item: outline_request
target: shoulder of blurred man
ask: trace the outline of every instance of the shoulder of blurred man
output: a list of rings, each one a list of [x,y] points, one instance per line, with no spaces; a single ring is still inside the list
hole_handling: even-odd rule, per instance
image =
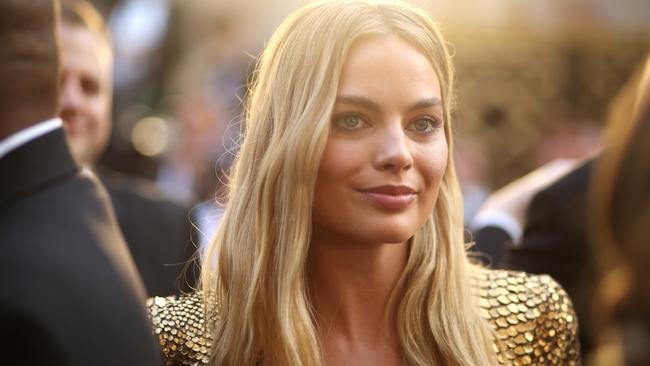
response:
[[[133,177],[102,167],[98,169],[98,176],[106,187],[114,207],[119,224],[149,295],[169,295],[191,290],[195,283],[191,269],[186,274],[186,268],[191,268],[192,261],[196,248],[190,237],[192,229],[188,208],[172,201],[159,191],[153,182],[143,178]]]
[[[14,149],[0,160],[0,171],[4,177],[0,194],[0,239],[4,251],[0,258],[0,323],[3,360],[11,364],[98,365],[130,364],[153,365],[158,363],[158,352],[150,334],[144,309],[142,284],[117,226],[105,190],[93,176],[82,172],[71,155],[62,128],[57,128]]]
[[[595,324],[592,319],[592,290],[595,285],[595,270],[593,264],[593,249],[588,238],[587,225],[587,204],[590,178],[595,162],[591,159],[544,190],[540,191],[532,200],[528,210],[522,241],[516,245],[509,246],[505,254],[503,266],[507,268],[540,274],[548,274],[562,285],[573,300],[577,314],[581,322],[579,333],[584,352],[590,352],[594,343],[591,334]]]
[[[563,270],[573,271],[575,266],[564,267],[564,261],[576,261],[583,262],[591,251],[588,242],[586,226],[587,214],[587,196],[590,176],[593,169],[594,160],[590,159],[562,178],[534,196],[526,213],[526,219],[521,242],[509,248],[506,258],[506,263],[518,269],[536,273],[549,273],[550,270],[542,259],[546,259],[563,267]],[[535,260],[530,259],[530,264],[526,258],[533,255]],[[537,268],[537,265],[545,266]],[[560,278],[554,277],[562,282]]]
[[[474,220],[472,230],[477,250],[488,254],[494,266],[499,267],[512,268],[511,263],[513,256],[532,254],[537,258],[537,252],[544,252],[548,250],[562,251],[562,256],[583,256],[586,244],[586,203],[589,178],[592,170],[593,159],[589,159],[535,194],[530,201],[525,212],[525,220],[520,224],[506,213],[501,215],[499,211],[481,212],[488,217],[482,217],[478,226]],[[538,273],[543,273],[530,268],[517,266],[515,269]],[[530,264],[534,266],[536,261]]]

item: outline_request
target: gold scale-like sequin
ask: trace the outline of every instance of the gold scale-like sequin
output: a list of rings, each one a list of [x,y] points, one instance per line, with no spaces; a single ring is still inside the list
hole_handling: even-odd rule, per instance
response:
[[[580,359],[576,320],[571,302],[562,288],[548,276],[531,275],[519,272],[478,269],[472,273],[472,290],[477,299],[481,314],[493,327],[497,341],[495,345],[500,365],[528,365],[571,366],[580,365]],[[153,328],[163,351],[166,365],[204,365],[209,363],[210,347],[213,341],[205,323],[203,301],[201,293],[197,292],[190,295],[178,297],[157,297],[147,300],[147,307],[153,323]]]
[[[210,349],[212,338],[206,327],[204,315],[203,299],[199,292],[188,296],[162,298],[158,297],[148,299],[146,304],[153,324],[154,333],[157,337],[164,356],[166,365],[205,365],[209,363]]]
[[[576,334],[577,326],[572,305],[564,290],[547,275],[531,275],[519,272],[479,269],[473,273],[472,290],[477,297],[481,313],[493,327],[499,344],[499,359],[501,364],[526,365],[580,365],[579,347]]]

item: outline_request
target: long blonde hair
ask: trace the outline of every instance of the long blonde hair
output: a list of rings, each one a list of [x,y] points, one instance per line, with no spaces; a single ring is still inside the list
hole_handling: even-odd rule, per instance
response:
[[[202,276],[204,293],[215,294],[220,304],[207,310],[219,312],[214,328],[213,363],[220,365],[254,365],[262,355],[264,365],[322,365],[322,360],[307,289],[306,261],[311,237],[313,191],[320,160],[329,133],[330,119],[342,66],[354,42],[364,36],[390,34],[398,36],[420,50],[429,58],[441,84],[445,121],[451,121],[453,73],[445,43],[435,24],[423,11],[403,3],[356,0],[336,0],[311,3],[298,10],[282,23],[270,40],[258,63],[248,100],[242,144],[232,172],[229,202],[217,234],[204,259]],[[495,365],[497,361],[488,324],[479,316],[477,303],[470,293],[470,267],[463,244],[462,203],[453,163],[449,157],[434,212],[410,240],[411,248],[408,261],[400,282],[406,289],[398,311],[398,333],[405,362],[410,365]],[[450,151],[452,139],[451,123],[444,123]]]

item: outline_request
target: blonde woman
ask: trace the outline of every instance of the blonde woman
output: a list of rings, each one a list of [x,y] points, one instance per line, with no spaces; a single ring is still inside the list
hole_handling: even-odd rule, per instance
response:
[[[293,13],[275,32],[260,59],[248,101],[242,145],[232,173],[228,205],[217,234],[203,262],[203,291],[179,298],[153,298],[148,305],[167,364],[256,365],[414,365],[577,364],[576,320],[568,297],[549,277],[483,270],[468,263],[463,241],[462,205],[450,152],[452,141],[452,71],[445,43],[433,22],[424,12],[402,3],[353,0],[314,2]]]

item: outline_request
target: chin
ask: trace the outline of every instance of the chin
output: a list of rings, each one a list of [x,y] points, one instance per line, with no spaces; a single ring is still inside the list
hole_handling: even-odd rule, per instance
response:
[[[405,243],[413,237],[413,235],[404,235],[400,236],[390,236],[388,237],[384,240],[381,242],[388,244],[400,244]]]
[[[374,233],[371,238],[367,238],[369,242],[381,243],[392,244],[400,244],[405,242],[409,240],[414,235],[416,230],[396,229],[388,227],[383,227],[370,231]]]

